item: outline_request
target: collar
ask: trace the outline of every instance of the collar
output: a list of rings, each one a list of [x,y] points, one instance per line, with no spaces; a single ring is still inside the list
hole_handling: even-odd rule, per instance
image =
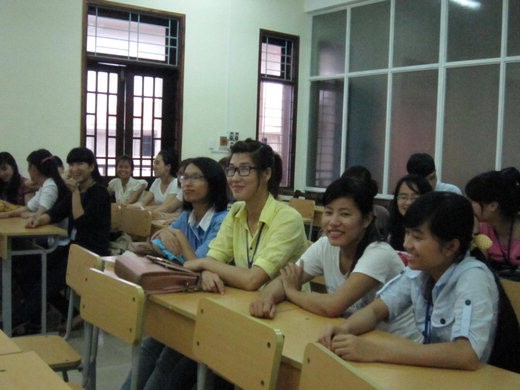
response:
[[[213,217],[215,213],[215,211],[214,207],[210,207],[212,208],[208,209],[198,224],[196,223],[193,211],[189,213],[188,223],[191,228],[199,227],[200,228],[205,232],[207,231],[209,227]]]
[[[276,210],[276,201],[270,192],[261,212],[259,219],[259,224],[260,222],[269,226],[270,222],[273,218]],[[233,217],[239,220],[242,225],[247,226],[247,212],[245,202],[243,202],[240,208]]]

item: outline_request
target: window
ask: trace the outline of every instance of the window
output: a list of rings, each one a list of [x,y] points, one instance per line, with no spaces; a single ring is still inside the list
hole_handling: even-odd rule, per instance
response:
[[[181,116],[182,88],[180,71],[182,59],[181,45],[184,17],[177,15],[154,14],[135,10],[106,7],[91,3],[88,8],[87,19],[88,23],[86,45],[87,69],[86,75],[83,140],[86,146],[94,151],[102,175],[115,176],[115,159],[122,154],[131,155],[135,162],[134,177],[148,177],[152,175],[153,158],[163,148],[175,150],[180,156],[181,134]]]
[[[283,163],[282,187],[292,187],[294,176],[294,153],[296,125],[296,99],[297,89],[298,37],[262,30],[260,34],[259,77],[259,86],[257,136],[259,140],[270,145],[281,156]]]
[[[520,6],[518,1],[486,0],[465,1],[447,0],[383,0],[358,2],[343,9],[313,16],[311,58],[309,132],[309,152],[314,148],[307,167],[307,188],[324,187],[340,175],[347,166],[362,164],[368,168],[379,183],[383,195],[390,195],[397,180],[406,173],[406,161],[411,153],[428,152],[436,159],[438,173],[444,181],[463,187],[471,177],[483,171],[517,164],[520,134],[517,130],[518,114],[520,54],[519,33]]]

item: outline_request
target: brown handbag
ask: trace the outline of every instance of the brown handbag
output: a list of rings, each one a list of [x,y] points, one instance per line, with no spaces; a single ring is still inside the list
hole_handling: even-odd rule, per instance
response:
[[[200,291],[200,273],[189,270],[180,265],[175,264],[167,260],[153,256],[140,257],[134,254],[126,252],[127,253],[117,256],[115,264],[115,273],[119,277],[142,286],[146,293],[153,294],[159,294],[188,291]]]

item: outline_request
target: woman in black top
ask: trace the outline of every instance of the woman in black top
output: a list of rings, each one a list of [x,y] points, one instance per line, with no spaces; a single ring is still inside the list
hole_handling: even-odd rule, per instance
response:
[[[111,206],[108,192],[99,173],[94,154],[88,148],[73,148],[67,156],[67,162],[69,166],[69,176],[65,181],[70,191],[63,199],[42,215],[28,222],[28,227],[35,227],[52,223],[56,223],[68,217],[68,221],[70,242],[75,243],[102,256],[109,254],[109,241]],[[60,246],[48,256],[48,273],[47,286],[48,296],[52,297],[59,293],[65,286],[65,278],[69,244]],[[23,324],[27,322],[37,323],[40,316],[41,289],[39,281],[32,288],[20,310],[16,311],[13,317],[13,323]],[[65,312],[65,308],[59,307],[60,311]]]

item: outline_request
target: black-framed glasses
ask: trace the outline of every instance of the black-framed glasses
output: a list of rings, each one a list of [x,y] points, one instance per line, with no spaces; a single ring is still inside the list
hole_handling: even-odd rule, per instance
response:
[[[253,170],[258,168],[254,166],[244,165],[242,165],[238,167],[234,167],[230,166],[225,169],[225,170],[227,177],[232,177],[234,176],[237,171],[239,175],[240,176],[249,176],[252,169]]]
[[[202,175],[198,174],[195,174],[191,175],[183,175],[179,177],[179,180],[181,183],[186,182],[190,180],[195,183],[196,182],[200,182],[204,180],[206,178]]]

